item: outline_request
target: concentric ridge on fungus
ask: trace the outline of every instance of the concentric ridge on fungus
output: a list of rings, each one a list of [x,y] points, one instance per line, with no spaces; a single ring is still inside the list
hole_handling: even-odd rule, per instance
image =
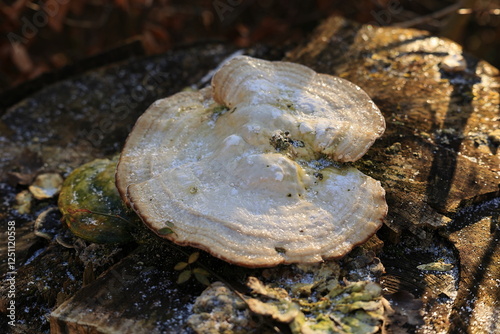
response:
[[[361,157],[386,128],[381,113],[363,90],[348,81],[332,76],[317,73],[301,65],[284,62],[272,62],[241,56],[228,61],[215,75],[211,86],[195,92],[182,92],[156,102],[140,117],[125,144],[117,170],[117,186],[123,198],[154,232],[178,244],[195,246],[229,262],[250,267],[273,266],[282,263],[309,263],[342,256],[376,232],[387,212],[385,193],[379,182],[350,167],[341,167],[337,162],[355,161]]]

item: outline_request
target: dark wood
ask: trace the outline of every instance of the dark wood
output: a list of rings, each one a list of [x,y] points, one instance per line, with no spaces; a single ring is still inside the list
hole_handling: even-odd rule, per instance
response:
[[[500,156],[495,135],[500,119],[500,72],[488,64],[465,54],[466,71],[447,72],[439,65],[449,54],[462,52],[458,45],[418,30],[365,26],[333,17],[317,28],[310,38],[286,56],[286,60],[305,64],[319,72],[337,75],[358,84],[369,94],[384,114],[387,125],[386,133],[355,166],[380,181],[386,190],[389,213],[385,224],[376,237],[369,242],[387,270],[381,281],[390,301],[399,301],[398,308],[407,305],[408,316],[393,321],[389,331],[397,332],[399,326],[407,326],[419,333],[449,332],[454,333],[498,332],[500,300],[499,198]],[[19,162],[28,150],[46,169],[65,174],[83,162],[117,153],[134,121],[152,101],[196,83],[234,49],[213,45],[175,52],[167,55],[133,60],[121,66],[101,69],[73,79],[60,82],[22,101],[2,116],[0,126],[8,138],[0,144],[7,159],[0,160],[3,185],[0,192],[6,199],[4,220],[15,219],[20,226],[28,225],[31,217],[16,214],[11,208],[13,195],[20,189],[7,184],[7,171],[21,172]],[[43,250],[34,260],[19,269],[19,292],[17,299],[29,312],[18,312],[26,333],[41,331],[48,332],[48,323],[43,316],[49,314],[52,333],[96,333],[111,332],[130,333],[167,332],[170,325],[176,333],[183,330],[188,306],[199,293],[200,285],[188,285],[188,289],[172,284],[178,273],[171,269],[184,255],[172,255],[142,245],[123,250],[124,255],[97,270],[94,278],[78,259],[76,252],[48,242],[30,251]],[[416,266],[441,260],[453,264],[453,270],[441,272],[419,270]],[[144,98],[131,99],[136,89],[152,78],[156,78]],[[254,55],[276,59],[279,52],[254,50]],[[70,285],[64,266],[71,262],[71,271],[76,280]],[[34,288],[30,282],[47,280],[49,276],[55,282]],[[116,105],[125,107],[121,112],[113,112]],[[85,273],[87,286],[79,285]],[[356,262],[348,257],[345,264]]]
[[[202,287],[191,282],[181,286],[176,283],[178,272],[172,270],[177,261],[183,260],[182,254],[168,254],[166,249],[155,249],[155,254],[151,254],[152,249],[144,246],[138,249],[114,266],[110,268],[95,281],[84,287],[71,298],[58,307],[50,316],[51,333],[59,334],[68,333],[131,333],[182,333],[185,319],[190,315],[190,309],[197,295],[203,291]]]
[[[389,209],[383,240],[397,242],[395,246],[386,245],[382,260],[388,272],[383,281],[389,291],[406,290],[423,297],[425,324],[420,331],[431,333],[442,331],[453,333],[498,332],[500,300],[500,259],[498,216],[500,211],[499,184],[500,157],[497,144],[492,139],[500,123],[500,72],[487,63],[461,52],[460,46],[448,40],[435,37],[419,30],[364,26],[338,18],[332,18],[317,29],[311,40],[288,55],[287,59],[307,65],[318,71],[339,75],[359,85],[370,95],[384,114],[387,124],[387,130],[358,165],[361,170],[381,181],[386,190]],[[455,273],[424,274],[415,267],[419,264],[436,260],[445,253],[458,269]],[[450,54],[463,54],[467,65],[466,71],[446,72],[439,64]],[[434,255],[424,250],[427,246],[437,250]]]

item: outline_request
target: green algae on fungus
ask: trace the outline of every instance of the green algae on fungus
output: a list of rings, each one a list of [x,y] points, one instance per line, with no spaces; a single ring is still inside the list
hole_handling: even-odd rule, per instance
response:
[[[368,281],[339,283],[339,268],[337,262],[327,262],[320,265],[291,266],[268,269],[265,275],[273,283],[265,284],[255,277],[249,277],[246,284],[252,289],[251,296],[237,294],[219,282],[214,283],[198,298],[193,309],[194,313],[188,320],[189,326],[198,333],[216,333],[217,320],[225,322],[225,333],[239,333],[243,323],[247,324],[247,332],[265,333],[270,322],[252,322],[256,315],[286,325],[293,334],[330,333],[375,333],[382,329],[388,312],[387,304],[382,295],[382,289],[378,284]],[[240,305],[237,309],[233,305]]]
[[[382,290],[376,283],[363,281],[339,285],[330,291],[326,296],[315,302],[308,303],[308,311],[303,319],[297,319],[296,324],[302,330],[295,333],[307,333],[307,329],[316,330],[321,329],[327,332],[368,333],[374,333],[378,331],[383,324],[385,310],[381,295]]]
[[[117,159],[96,159],[77,168],[64,181],[58,201],[58,205],[64,220],[73,234],[88,241],[99,243],[123,243],[133,240],[132,235],[138,220],[137,216],[126,208],[119,195],[114,182]]]

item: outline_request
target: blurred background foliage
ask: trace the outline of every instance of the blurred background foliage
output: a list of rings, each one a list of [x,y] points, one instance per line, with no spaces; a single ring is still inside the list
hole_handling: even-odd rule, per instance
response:
[[[358,0],[354,1],[324,0],[307,1],[299,0],[159,0],[0,0],[0,92],[46,72],[63,67],[90,56],[139,40],[145,54],[158,54],[173,48],[197,42],[212,41],[223,41],[239,47],[246,47],[260,43],[276,45],[293,44],[307,36],[318,23],[334,13],[360,22],[384,26],[388,25],[409,27],[428,30],[434,34],[450,38],[463,45],[465,50],[500,67],[500,1],[472,0],[455,1],[445,0]]]

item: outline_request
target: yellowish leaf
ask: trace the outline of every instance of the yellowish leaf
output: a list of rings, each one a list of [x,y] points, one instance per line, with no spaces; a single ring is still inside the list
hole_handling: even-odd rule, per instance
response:
[[[441,261],[436,261],[438,262],[435,262],[424,264],[417,266],[418,269],[423,270],[446,271],[450,271],[449,270],[453,269],[453,264],[445,263]]]
[[[178,263],[174,266],[174,270],[180,271],[181,270],[185,269],[188,265],[188,263],[184,262],[180,262]]]
[[[207,276],[198,273],[194,273],[194,275],[197,281],[206,286],[210,285],[210,281],[208,280]]]
[[[181,284],[184,283],[190,279],[191,275],[192,274],[190,270],[186,270],[182,272],[181,272],[177,280],[177,284]]]
[[[199,252],[195,252],[193,253],[189,256],[188,263],[191,264],[197,261],[199,257],[200,253]]]
[[[194,274],[198,274],[206,276],[210,276],[210,274],[207,270],[197,267],[198,268],[194,268],[193,271]]]

